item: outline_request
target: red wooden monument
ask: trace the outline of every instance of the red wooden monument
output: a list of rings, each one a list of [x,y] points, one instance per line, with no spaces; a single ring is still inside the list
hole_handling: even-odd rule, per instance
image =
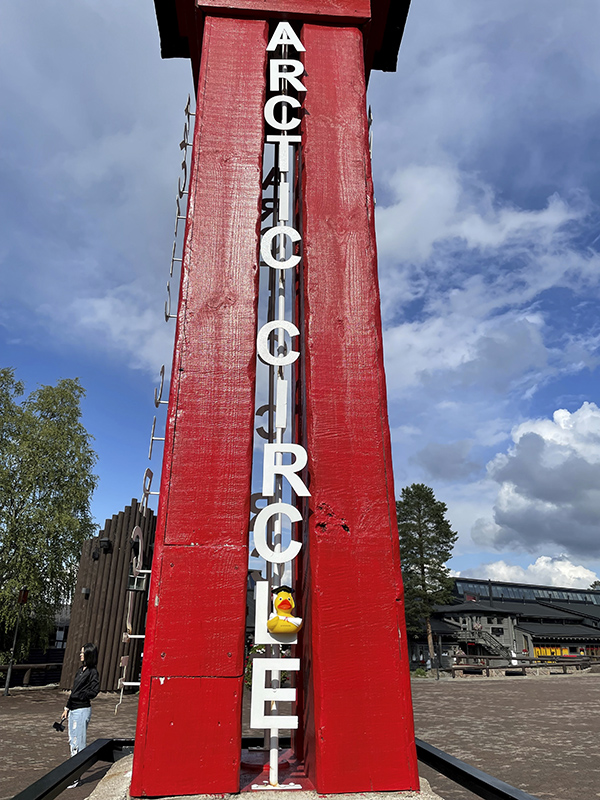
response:
[[[279,726],[294,729],[293,747],[315,789],[323,793],[418,789],[383,359],[365,90],[370,69],[394,70],[409,0],[156,0],[163,57],[191,57],[197,98],[181,282],[145,646],[131,793],[133,797],[239,791],[241,720],[257,354],[269,367],[273,388],[268,411],[269,441],[262,454],[263,496],[268,504],[253,520],[255,547],[269,564],[261,598],[288,575],[296,585],[297,634],[271,634],[257,617],[273,662],[254,663],[252,713],[270,732],[270,745],[276,749]],[[273,313],[259,331],[258,289],[260,268],[272,278]],[[279,688],[280,643],[298,641],[286,668],[295,674],[295,690]],[[297,699],[293,718],[264,715],[265,701],[292,698]],[[283,305],[291,286],[293,299],[289,314]],[[290,406],[291,425],[281,421]],[[265,201],[265,184],[274,190]]]

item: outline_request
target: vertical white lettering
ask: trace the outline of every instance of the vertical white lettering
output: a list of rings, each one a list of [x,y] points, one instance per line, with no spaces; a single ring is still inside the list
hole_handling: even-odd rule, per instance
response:
[[[260,510],[254,521],[254,540],[256,549],[260,557],[271,563],[280,564],[295,559],[302,547],[302,543],[292,539],[286,549],[281,552],[274,552],[267,543],[267,524],[270,519],[278,514],[282,514],[288,517],[291,523],[302,521],[302,516],[298,509],[290,504],[281,502],[271,504]]]
[[[278,729],[285,728],[298,729],[298,716],[275,716],[265,715],[264,710],[265,701],[289,701],[294,702],[296,698],[296,690],[292,688],[285,689],[279,688],[266,688],[265,683],[266,672],[295,671],[300,670],[300,661],[296,658],[254,658],[253,663],[252,688],[250,722],[250,727],[254,729]]]
[[[269,350],[268,337],[272,331],[280,329],[285,331],[292,337],[299,336],[299,329],[291,322],[283,320],[274,320],[264,324],[259,331],[257,338],[257,349],[259,358],[265,363],[274,366],[284,366],[294,363],[299,356],[299,352],[290,349],[287,355],[282,354],[272,355]]]
[[[274,239],[279,236],[288,237],[292,243],[300,241],[301,237],[299,233],[293,228],[289,226],[275,226],[266,231],[262,236],[260,250],[262,258],[267,265],[274,269],[288,269],[297,265],[302,258],[298,255],[291,255],[287,259],[279,260],[274,257],[272,253],[272,248]]]
[[[300,477],[296,473],[300,472],[307,464],[307,454],[305,448],[299,444],[277,443],[266,443],[264,447],[262,496],[267,497],[273,496],[275,476],[280,475],[286,478],[297,496],[310,496],[310,492]],[[276,463],[276,453],[288,453],[294,456],[294,462],[288,465]]]
[[[304,74],[304,65],[300,61],[292,59],[271,59],[269,63],[270,79],[270,91],[279,91],[282,81],[287,81],[297,92],[305,92],[306,88],[297,77]],[[282,69],[286,67],[292,67],[289,71]],[[280,88],[285,91],[285,82]]]
[[[277,380],[276,401],[275,420],[275,428],[285,429],[287,426],[287,400],[288,382],[285,380],[278,377]]]
[[[289,144],[301,142],[301,135],[277,135],[273,134],[271,135],[267,135],[266,139],[268,143],[273,143],[278,144],[278,169],[282,172],[289,172]]]
[[[281,181],[279,185],[279,190],[278,194],[279,198],[279,220],[286,222],[289,220],[289,183],[286,181]]]
[[[285,595],[274,600],[275,611],[270,617],[271,594],[277,584],[281,587],[287,568],[302,550],[302,542],[293,538],[293,525],[302,521],[302,513],[293,504],[282,502],[284,477],[297,498],[311,495],[299,474],[307,465],[307,452],[300,444],[282,443],[288,424],[288,384],[285,367],[294,363],[300,355],[286,339],[285,332],[292,339],[300,334],[296,325],[286,319],[286,271],[300,264],[301,256],[294,253],[294,245],[301,241],[301,234],[287,223],[295,218],[295,200],[290,198],[292,191],[292,176],[286,175],[295,169],[294,152],[290,161],[290,145],[301,143],[301,136],[287,133],[301,126],[300,114],[293,116],[302,106],[296,95],[307,91],[301,79],[305,72],[302,61],[287,56],[290,48],[300,53],[306,50],[289,22],[279,22],[266,49],[272,54],[279,48],[278,57],[269,59],[267,81],[270,92],[275,93],[264,105],[264,118],[268,126],[278,133],[266,135],[266,143],[277,145],[274,164],[263,184],[263,192],[272,187],[272,197],[263,196],[261,220],[273,216],[273,226],[262,235],[260,246],[261,262],[269,267],[270,298],[266,324],[262,325],[257,336],[257,351],[259,359],[277,369],[269,369],[269,404],[257,410],[257,415],[269,412],[269,430],[259,427],[258,434],[269,441],[263,449],[263,498],[268,504],[259,510],[254,502],[255,517],[251,521],[255,548],[251,557],[261,557],[267,563],[266,580],[257,580],[255,590],[255,644],[267,644],[267,658],[253,659],[250,726],[255,729],[265,729],[270,752],[269,788],[281,788],[278,775],[279,733],[280,728],[298,728],[298,716],[278,716],[279,701],[296,701],[296,689],[280,689],[280,671],[299,671],[300,659],[279,658],[281,644],[295,644],[297,640],[296,628],[302,624],[301,618],[291,618],[293,625],[282,626],[286,619]],[[287,517],[292,533],[291,540],[283,551],[283,517]],[[270,714],[265,714],[265,704],[270,701]],[[279,633],[273,631],[290,628],[293,632]],[[287,453],[292,464],[282,463]],[[289,788],[302,788],[295,784],[289,784]],[[252,789],[264,788],[256,783]]]
[[[280,45],[288,45],[296,49],[297,52],[305,52],[305,48],[291,26],[289,22],[280,22],[274,32],[267,46],[267,51],[270,52],[274,51]]]
[[[275,110],[276,106],[286,104],[296,109],[301,107],[300,101],[295,97],[283,95],[277,95],[272,97],[265,103],[264,110],[264,116],[267,123],[274,129],[284,131],[288,131],[293,129],[300,125],[300,119],[296,117],[292,117],[286,121],[285,119],[277,120],[275,116]]]

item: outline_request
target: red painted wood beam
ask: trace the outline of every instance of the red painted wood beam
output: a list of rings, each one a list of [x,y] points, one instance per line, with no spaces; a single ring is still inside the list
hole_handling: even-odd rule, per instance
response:
[[[320,793],[419,789],[411,701],[384,371],[375,242],[372,181],[368,144],[362,35],[357,28],[304,25],[302,37],[305,46],[306,86],[303,150],[304,333],[306,436],[310,476],[310,510],[303,566],[305,631],[303,638],[305,757],[309,777]]]
[[[202,28],[202,14],[225,16],[299,20],[303,22],[360,25],[364,40],[366,73],[373,69],[395,72],[398,53],[411,0],[311,0],[154,0],[161,39],[161,53],[164,58],[182,57],[191,58],[194,81],[198,81],[199,41],[197,33]]]
[[[325,20],[333,20],[337,22],[350,21],[354,23],[365,22],[371,18],[371,0],[259,0],[195,0],[196,6],[209,13],[240,16],[247,14],[254,17],[259,16],[290,19],[312,19],[316,17]]]
[[[239,791],[242,692],[255,382],[259,233],[267,22],[209,18],[205,19],[180,297],[147,625],[131,793],[133,797]]]

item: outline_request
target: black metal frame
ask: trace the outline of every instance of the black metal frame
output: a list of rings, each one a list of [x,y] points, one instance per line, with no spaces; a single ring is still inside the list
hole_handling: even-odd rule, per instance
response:
[[[94,764],[98,761],[114,762],[120,757],[133,750],[134,739],[98,739],[81,751],[14,796],[13,800],[53,800]]]
[[[538,800],[534,796],[522,790],[516,788],[458,759],[419,739],[415,739],[418,760],[485,800]]]
[[[15,796],[12,800],[53,800],[71,783],[98,761],[114,762],[120,757],[133,751],[134,739],[98,739],[82,751],[54,769]],[[415,739],[418,760],[485,800],[538,800],[535,797],[485,773],[419,739]],[[263,737],[243,737],[243,747],[259,746],[264,742]],[[279,740],[282,747],[290,747],[291,741],[286,737]]]

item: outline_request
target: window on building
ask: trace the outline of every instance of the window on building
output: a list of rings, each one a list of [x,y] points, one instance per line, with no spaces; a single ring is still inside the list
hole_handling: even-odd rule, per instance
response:
[[[67,626],[60,626],[56,628],[55,636],[55,640],[52,644],[52,647],[58,649],[64,649],[66,646],[66,634]]]
[[[503,637],[504,635],[504,628],[502,627],[493,627],[491,631],[492,635],[496,636],[497,637]]]

